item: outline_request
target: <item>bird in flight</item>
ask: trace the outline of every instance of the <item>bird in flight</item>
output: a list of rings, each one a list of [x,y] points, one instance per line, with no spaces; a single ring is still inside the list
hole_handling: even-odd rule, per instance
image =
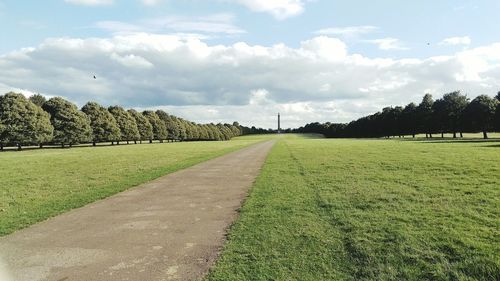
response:
[[[96,76],[94,74],[93,78],[96,79]]]

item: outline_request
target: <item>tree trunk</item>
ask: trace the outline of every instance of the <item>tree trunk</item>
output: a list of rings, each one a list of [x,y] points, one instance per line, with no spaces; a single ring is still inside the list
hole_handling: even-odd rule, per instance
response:
[[[18,150],[19,152],[20,150],[21,152],[22,148],[21,144],[17,144]]]
[[[127,139],[127,144],[128,146],[129,142]]]
[[[457,139],[456,132],[453,132],[453,136],[454,140],[456,137]]]
[[[429,134],[430,138],[433,138],[432,133]]]
[[[483,131],[483,137],[484,139],[488,139],[488,136],[486,131]]]
[[[441,138],[444,138],[444,133],[441,133]]]
[[[151,138],[149,141],[149,143],[152,143],[153,142]]]
[[[463,138],[463,134],[464,133],[460,132],[460,138]]]
[[[94,140],[93,142],[93,146],[95,147],[96,146],[96,142]]]
[[[63,143],[61,143],[61,147],[64,148],[65,148],[65,144]]]
[[[426,133],[425,136],[425,138],[428,138],[428,133]]]
[[[412,134],[412,137],[415,138],[415,134]]]
[[[43,148],[43,144],[41,142],[39,145],[40,150],[41,149]]]
[[[115,143],[118,145],[121,143],[118,141]]]
[[[72,148],[73,144],[71,143],[70,142],[69,147]]]
[[[139,143],[142,144],[142,140],[140,140]]]
[[[114,141],[113,142],[112,140],[111,145],[114,145]]]
[[[137,144],[137,140],[134,140],[134,144]]]
[[[4,149],[3,143],[0,143],[0,151],[3,151]]]

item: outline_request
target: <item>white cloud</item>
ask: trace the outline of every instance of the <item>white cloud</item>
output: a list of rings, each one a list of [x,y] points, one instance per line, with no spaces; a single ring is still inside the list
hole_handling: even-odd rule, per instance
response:
[[[264,12],[268,13],[272,15],[277,19],[282,20],[294,16],[301,14],[304,10],[304,6],[305,4],[303,0],[232,0],[245,6],[251,10],[257,12]]]
[[[159,4],[164,1],[162,0],[141,0],[144,5],[149,6],[154,6]]]
[[[407,50],[408,48],[403,46],[400,40],[395,38],[381,38],[383,39],[367,40],[366,41],[366,42],[378,45],[378,48],[382,50]]]
[[[357,36],[363,34],[371,33],[378,30],[378,27],[374,26],[350,26],[346,27],[333,27],[321,29],[314,32],[315,34],[326,35],[331,35],[352,36]]]
[[[78,5],[93,6],[110,5],[114,3],[114,1],[112,0],[63,0],[67,3]]]
[[[105,105],[117,104],[122,106],[139,108],[162,107],[187,119],[202,122],[232,121],[237,120],[245,124],[268,127],[273,125],[276,112],[282,112],[287,127],[300,126],[307,122],[320,121],[345,122],[376,111],[387,105],[401,105],[413,101],[418,103],[425,92],[440,94],[459,89],[463,90],[472,99],[475,95],[500,91],[500,43],[462,51],[454,55],[419,59],[405,59],[371,58],[358,54],[350,54],[345,43],[338,39],[325,36],[316,37],[300,43],[299,47],[292,47],[282,44],[267,46],[252,45],[242,42],[230,45],[210,45],[198,38],[175,35],[163,35],[143,33],[116,34],[110,38],[50,38],[38,46],[19,50],[0,56],[0,92],[23,89],[26,94],[39,92],[45,95],[62,96],[81,105],[92,99]]]
[[[95,27],[115,33],[132,33],[139,32],[158,33],[166,31],[172,31],[182,33],[215,33],[231,35],[235,35],[247,32],[233,24],[234,18],[233,14],[215,14],[201,17],[186,17],[174,16],[159,18],[155,18],[139,21],[135,23],[128,23],[117,21],[101,21],[96,23]]]
[[[467,36],[463,36],[465,37],[453,37],[447,38],[440,42],[439,44],[442,45],[470,45],[471,43],[471,39]]]

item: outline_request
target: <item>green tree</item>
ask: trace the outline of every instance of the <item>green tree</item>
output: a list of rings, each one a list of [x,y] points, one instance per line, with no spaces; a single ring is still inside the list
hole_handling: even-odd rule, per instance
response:
[[[158,116],[163,122],[164,123],[167,130],[167,139],[171,140],[175,140],[179,139],[179,134],[180,136],[178,124],[174,118],[174,116],[170,115],[164,111],[162,110],[157,110],[156,113]]]
[[[446,109],[445,101],[443,99],[439,99],[434,102],[432,109],[432,121],[433,127],[435,131],[441,133],[441,137],[444,138],[444,133],[449,129],[448,126],[449,122],[448,119],[448,113]]]
[[[148,140],[152,141],[153,137],[153,128],[151,124],[148,119],[142,114],[133,109],[129,109],[128,112],[135,120],[136,122],[139,134],[139,139],[142,144],[142,140]]]
[[[426,94],[423,98],[421,103],[418,105],[417,110],[418,122],[417,120],[418,126],[417,124],[419,133],[420,132],[425,132],[426,136],[432,138],[432,130],[433,126],[432,122],[433,112],[432,110],[434,102],[431,94]]]
[[[139,140],[140,136],[137,124],[135,119],[129,112],[125,111],[122,107],[116,106],[112,106],[108,108],[108,109],[115,119],[117,123],[121,133],[121,140],[127,141],[127,145],[131,141],[135,141]]]
[[[61,144],[63,148],[65,144],[71,145],[78,143],[87,142],[91,140],[92,136],[92,130],[90,126],[90,119],[73,104],[60,97],[50,98],[43,106],[43,109],[51,115],[50,119],[51,123],[54,128],[54,141]]]
[[[161,142],[163,142],[167,137],[167,130],[165,124],[154,111],[148,111],[148,110],[143,112],[143,114],[148,120],[151,124],[153,129],[153,137]],[[149,141],[152,142],[152,140]]]
[[[105,142],[109,141],[113,143],[120,140],[121,135],[120,130],[116,121],[112,114],[104,107],[95,102],[89,102],[82,107],[82,111],[89,117],[92,130],[92,142],[94,147],[97,142]]]
[[[417,133],[418,129],[418,124],[417,107],[414,103],[410,103],[403,109],[401,117],[402,129],[404,135],[408,134],[415,138],[415,134]]]
[[[11,92],[0,97],[0,150],[3,150],[4,143],[9,143],[16,144],[21,151],[23,144],[39,144],[41,148],[43,143],[51,141],[53,137],[53,127],[50,122],[50,118],[49,114],[27,99],[21,94]]]
[[[499,102],[495,99],[493,99],[486,95],[481,95],[472,100],[472,101],[467,107],[464,113],[466,119],[468,124],[470,124],[472,130],[477,131],[482,131],[484,139],[488,138],[487,132],[493,130],[495,126],[494,121],[495,117],[495,113]]]
[[[45,102],[46,102],[46,98],[43,96],[39,94],[35,94],[30,97],[29,96],[29,100],[35,104],[36,105],[40,107],[42,107]]]
[[[451,93],[446,94],[443,96],[445,117],[447,120],[446,128],[453,133],[453,138],[456,138],[456,133],[459,132],[461,136],[463,129],[462,120],[462,116],[465,109],[469,103],[469,99],[464,95],[462,95],[460,91],[456,91]]]

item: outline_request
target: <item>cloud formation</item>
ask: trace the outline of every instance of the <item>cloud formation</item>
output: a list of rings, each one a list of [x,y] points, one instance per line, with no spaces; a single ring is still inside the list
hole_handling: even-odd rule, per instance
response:
[[[106,105],[116,104],[136,108],[166,108],[171,112],[191,120],[210,122],[238,120],[244,124],[268,127],[274,125],[274,114],[282,112],[287,125],[291,127],[314,121],[326,121],[345,122],[366,114],[372,113],[387,105],[401,105],[413,101],[418,102],[426,92],[437,96],[460,88],[472,98],[480,94],[492,94],[500,90],[500,43],[462,51],[450,56],[432,57],[424,59],[409,59],[371,58],[358,54],[351,54],[347,45],[340,39],[324,36],[315,37],[304,41],[296,48],[280,44],[269,46],[251,45],[241,42],[230,45],[209,45],[200,38],[142,33],[115,34],[112,38],[58,38],[48,39],[36,47],[22,49],[0,56],[1,89],[5,92],[11,89],[24,89],[28,92],[39,92],[46,95],[65,97],[81,106],[88,101],[93,100]]]
[[[232,0],[245,6],[251,10],[257,12],[265,12],[270,14],[277,19],[282,20],[294,16],[301,14],[304,10],[304,0]]]
[[[471,44],[471,40],[470,37],[466,36],[462,37],[453,37],[447,38],[440,42],[439,44],[442,45],[469,45]]]
[[[207,34],[216,33],[230,35],[234,35],[246,33],[246,31],[234,25],[234,16],[231,14],[214,14],[212,15],[197,17],[173,16],[153,18],[140,20],[134,23],[129,23],[118,21],[103,21],[97,22],[94,26],[97,28],[105,30],[114,33],[120,33],[125,34],[130,33],[145,32],[150,33],[175,32],[191,34],[203,33]]]
[[[333,27],[321,29],[314,32],[315,34],[326,35],[330,35],[351,36],[357,36],[363,34],[371,33],[378,30],[378,27],[374,26],[370,26],[368,25],[366,26],[359,26],[337,27]]]
[[[403,46],[399,39],[389,37],[389,38],[376,39],[372,40],[367,40],[365,41],[369,43],[376,44],[380,50],[407,50],[408,48]]]

